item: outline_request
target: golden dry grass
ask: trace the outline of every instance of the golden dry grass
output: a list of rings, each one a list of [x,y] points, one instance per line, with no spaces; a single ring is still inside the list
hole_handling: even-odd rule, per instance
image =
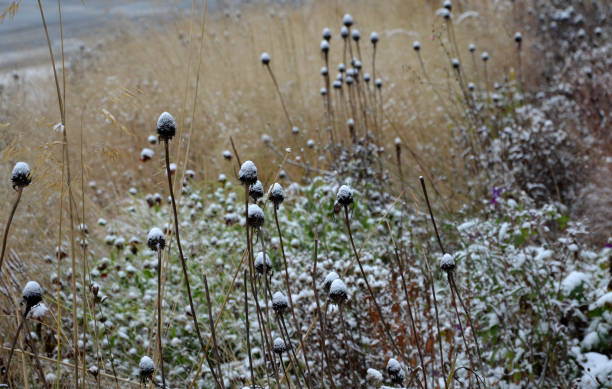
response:
[[[196,170],[199,180],[210,183],[221,172],[232,175],[232,168],[222,160],[221,151],[230,148],[229,135],[234,137],[241,157],[252,159],[268,173],[280,160],[262,145],[260,138],[263,133],[270,134],[279,148],[302,146],[312,137],[321,148],[326,144],[324,106],[318,90],[324,85],[319,71],[323,63],[319,49],[322,28],[332,28],[330,75],[334,78],[336,65],[342,61],[342,43],[339,33],[342,15],[350,11],[362,36],[360,44],[365,72],[371,72],[370,31],[377,31],[381,37],[377,54],[377,76],[382,78],[385,116],[382,143],[386,150],[393,150],[393,139],[398,136],[422,157],[427,167],[449,175],[453,157],[449,151],[453,143],[441,108],[424,77],[412,46],[414,40],[420,41],[427,71],[439,91],[450,102],[457,88],[447,52],[450,46],[444,22],[431,2],[387,1],[382,2],[352,1],[316,2],[294,7],[243,6],[237,16],[207,15],[196,99],[196,70],[199,66],[201,8],[185,19],[135,26],[122,26],[99,47],[91,43],[91,58],[74,58],[67,72],[67,131],[70,144],[73,184],[77,191],[81,186],[80,157],[82,132],[85,173],[85,182],[95,181],[107,196],[98,196],[86,185],[86,223],[93,224],[98,217],[113,218],[129,187],[137,187],[141,193],[164,192],[162,161],[163,151],[155,146],[155,158],[146,164],[139,162],[140,150],[148,146],[147,137],[154,133],[156,119],[162,111],[173,112],[180,126],[180,145],[175,140],[173,160],[183,162],[189,147],[187,168]],[[26,264],[40,265],[45,255],[53,256],[57,240],[59,191],[61,179],[61,135],[52,129],[59,120],[53,79],[44,79],[4,93],[7,100],[6,122],[3,130],[1,176],[8,177],[14,161],[27,160],[33,168],[34,182],[25,191],[9,237],[9,248],[15,249]],[[487,2],[462,2],[463,11],[474,10],[477,14],[458,23],[459,12],[455,12],[455,30],[466,77],[472,81],[474,75],[467,47],[470,42],[491,55],[489,65],[490,79],[507,72],[514,64],[513,26],[507,25],[506,10],[493,9]],[[273,85],[259,58],[264,50],[272,56],[271,66],[278,80],[292,120],[301,130],[297,140],[291,134]],[[8,183],[0,187],[3,210],[8,210],[14,196]],[[405,169],[412,178],[422,173],[412,159]],[[317,153],[306,151],[306,158],[314,165],[319,165]],[[303,173],[299,168],[287,169],[294,180]],[[384,155],[391,166],[394,162],[390,156]]]

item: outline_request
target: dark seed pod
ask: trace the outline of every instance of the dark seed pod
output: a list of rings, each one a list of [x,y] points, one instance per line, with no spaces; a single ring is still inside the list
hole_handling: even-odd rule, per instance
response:
[[[243,163],[239,171],[239,179],[243,185],[250,185],[256,183],[258,178],[256,165],[252,161],[248,160]]]
[[[279,355],[280,355],[286,351],[287,349],[284,340],[281,338],[279,337],[275,339],[273,343],[273,352]]]
[[[289,304],[287,296],[286,296],[281,292],[277,292],[273,295],[272,302],[272,307],[274,311],[278,314],[284,314],[287,310],[289,308]]]
[[[12,185],[14,189],[19,188],[23,188],[27,186],[31,183],[31,171],[29,165],[25,162],[17,162],[14,167],[12,171],[11,178]]]
[[[343,206],[347,206],[353,203],[353,193],[352,189],[348,186],[346,185],[342,185],[339,189],[337,193],[336,202],[341,205]]]
[[[348,290],[346,286],[342,280],[338,278],[333,281],[330,286],[329,293],[329,297],[332,302],[339,305],[346,301],[348,298]]]
[[[159,139],[168,141],[174,137],[176,133],[176,125],[175,120],[172,115],[167,112],[163,112],[160,116],[157,123],[157,131]]]
[[[522,36],[520,32],[516,32],[514,36],[514,39],[516,43],[521,43],[522,41]]]
[[[154,251],[163,250],[165,246],[166,242],[165,236],[161,229],[157,228],[158,227],[153,227],[148,234],[147,239],[147,244],[150,249]]]
[[[263,252],[259,252],[256,257],[256,258],[254,262],[254,266],[256,270],[259,274],[264,274],[264,272],[268,274],[270,273],[272,269],[272,265],[269,256],[264,254]],[[264,262],[265,264],[265,269],[264,266]],[[265,261],[264,259],[265,256]]]
[[[350,28],[353,24],[353,19],[351,15],[347,13],[347,14],[344,15],[343,20],[343,25],[348,28],[349,26]]]
[[[271,60],[270,56],[267,52],[263,52],[260,58],[263,65],[269,65],[269,64]]]
[[[370,40],[373,45],[376,45],[378,43],[379,39],[379,37],[377,33],[376,32],[372,32],[370,36]]]
[[[355,42],[358,42],[360,39],[360,34],[359,30],[356,29],[352,31],[352,37]]]
[[[147,356],[143,356],[140,361],[139,366],[139,375],[142,383],[147,383],[151,379],[153,374],[155,370],[155,366],[153,360]]]
[[[323,39],[327,40],[325,41],[330,41],[332,36],[331,32],[329,28],[324,28],[322,34]]]
[[[347,27],[345,26],[343,26],[340,31],[341,36],[344,40],[345,39],[348,37],[349,33],[349,31]]]
[[[387,364],[387,371],[393,383],[398,385],[402,385],[405,378],[404,372],[399,362],[395,359],[391,358]]]
[[[326,40],[322,40],[320,44],[320,49],[323,53],[327,53],[328,52],[330,47],[328,41]]]
[[[458,59],[457,58],[453,58],[452,61],[452,65],[454,69],[459,69],[460,67],[460,63]]]
[[[445,254],[440,262],[440,265],[441,269],[447,272],[452,271],[455,269],[455,263],[453,258],[449,253]]]
[[[259,200],[264,194],[264,190],[261,181],[257,180],[255,183],[250,185],[249,188],[249,195],[255,202]]]
[[[263,225],[264,221],[264,214],[261,208],[255,204],[249,204],[248,208],[247,217],[247,222],[248,226],[255,228],[259,228]]]
[[[43,292],[41,286],[35,281],[29,281],[24,288],[22,292],[22,297],[25,302],[27,307],[30,308],[34,306],[42,301]]]
[[[274,183],[270,188],[268,194],[268,199],[273,202],[273,204],[277,207],[284,201],[285,195],[284,189],[282,187],[279,183]]]
[[[418,52],[420,50],[421,46],[420,42],[418,41],[414,41],[413,44],[413,49]]]

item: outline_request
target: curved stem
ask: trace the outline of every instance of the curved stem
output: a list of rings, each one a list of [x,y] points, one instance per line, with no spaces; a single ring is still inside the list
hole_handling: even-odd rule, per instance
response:
[[[162,336],[162,306],[161,283],[162,261],[162,250],[158,248],[158,266],[157,270],[158,274],[157,281],[157,295],[157,337],[159,350],[160,360],[160,366],[161,370],[162,382],[164,388],[166,387],[165,378],[165,373],[163,357]]]
[[[19,187],[17,190],[17,196],[14,203],[10,213],[9,218],[6,225],[4,233],[2,246],[2,250],[0,254],[0,270],[1,272],[5,252],[6,248],[6,244],[10,227],[15,213],[21,197],[23,188]]]

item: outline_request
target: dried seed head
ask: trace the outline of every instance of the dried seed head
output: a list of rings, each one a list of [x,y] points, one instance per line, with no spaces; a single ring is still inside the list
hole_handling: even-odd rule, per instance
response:
[[[363,78],[366,83],[370,83],[369,82],[371,79],[371,77],[369,73],[365,73],[363,77]]]
[[[259,274],[270,273],[272,269],[272,265],[269,256],[264,254],[263,252],[259,252],[256,256],[254,263],[254,266],[256,270]],[[264,267],[264,263],[265,262],[265,269]],[[265,261],[264,261],[264,257],[265,257]]]
[[[310,149],[314,148],[315,144],[314,140],[312,139],[308,139],[307,143],[307,147],[312,148]]]
[[[249,195],[255,202],[261,198],[264,194],[264,190],[261,181],[257,180],[256,183],[250,185],[249,188]]]
[[[14,167],[12,171],[11,178],[12,185],[14,189],[17,188],[23,188],[27,186],[31,183],[31,170],[29,166],[26,162],[17,162]]]
[[[381,79],[379,78],[378,77],[375,81],[375,83],[376,87],[380,89],[380,87],[381,89],[383,84]]]
[[[445,0],[443,4],[443,7],[449,11],[453,10],[452,9],[452,4],[450,0]]]
[[[396,359],[392,358],[387,362],[387,371],[391,379],[394,384],[402,385],[405,378],[404,372],[399,362]]]
[[[151,149],[147,148],[143,148],[141,152],[141,155],[140,160],[144,162],[149,160],[153,158],[154,154],[154,151]]]
[[[270,56],[267,52],[263,52],[265,53],[262,53],[260,58],[263,65],[269,65],[269,64],[271,60]]]
[[[171,114],[167,112],[163,112],[159,117],[157,123],[157,131],[159,139],[167,141],[171,139],[175,136],[176,132],[176,125],[175,120]]]
[[[279,177],[280,179],[284,179],[287,178],[287,175],[285,170],[280,170],[279,173]]]
[[[261,137],[262,142],[266,145],[270,145],[272,141],[272,138],[267,134],[263,134]]]
[[[148,143],[152,145],[156,144],[157,142],[157,137],[154,135],[150,135],[148,138]]]
[[[442,270],[449,272],[449,271],[453,271],[455,267],[455,263],[453,258],[451,254],[445,253],[447,254],[444,254],[440,262],[440,266]]]
[[[522,41],[522,34],[520,32],[516,32],[514,36],[514,39],[516,43],[521,43]]]
[[[224,159],[229,160],[233,159],[232,158],[232,153],[228,150],[224,150],[222,154],[223,154]]]
[[[460,63],[458,59],[457,58],[453,58],[452,61],[452,65],[454,69],[459,69],[460,67]]]
[[[343,25],[347,27],[351,27],[353,24],[353,19],[351,15],[347,13],[347,14],[344,15],[343,20]]]
[[[474,52],[475,50],[476,49],[474,44],[472,43],[470,43],[468,49],[470,52]]]
[[[326,27],[326,28],[323,29],[322,34],[323,39],[327,40],[325,41],[330,41],[332,36],[330,29]]]
[[[323,66],[325,67],[322,67],[320,72],[322,76],[326,76],[328,75],[328,71],[327,67]]]
[[[285,193],[282,187],[279,183],[274,183],[270,188],[268,194],[268,199],[274,203],[275,207],[277,207],[283,202],[285,197]]]
[[[370,40],[373,45],[376,45],[379,40],[379,37],[377,33],[376,32],[372,32],[370,36]]]
[[[342,185],[339,189],[337,193],[336,202],[341,205],[344,206],[348,206],[353,203],[353,193],[352,189],[348,186],[346,185]]]
[[[326,96],[327,94],[327,89],[323,87],[323,88],[320,89],[320,92],[321,96]]]
[[[344,73],[346,69],[344,64],[342,63],[340,63],[337,68],[337,69],[340,73]]]
[[[340,31],[341,36],[344,40],[345,39],[348,37],[349,33],[349,31],[347,27],[345,26],[343,26]]]
[[[243,185],[250,185],[256,182],[258,178],[256,165],[251,161],[247,159],[242,165],[239,171],[239,179]]]
[[[296,135],[299,133],[299,128],[297,126],[293,126],[292,129],[292,133]]]
[[[353,77],[349,75],[348,74],[345,80],[345,81],[347,85],[351,85],[353,82]]]
[[[401,138],[397,137],[396,137],[394,141],[395,145],[397,146],[401,146],[402,143]]]
[[[419,41],[414,41],[413,44],[413,48],[415,51],[419,51],[421,47],[421,45]]]
[[[355,125],[354,119],[350,118],[347,121],[347,125],[349,129],[353,129]]]
[[[449,20],[451,16],[451,13],[448,8],[443,8],[441,13],[443,17],[445,20]]]
[[[599,37],[602,35],[602,31],[601,27],[597,26],[594,30],[596,36]]]
[[[22,297],[25,302],[27,307],[30,308],[34,306],[42,301],[43,292],[41,287],[38,282],[34,281],[28,281],[22,292]]]
[[[362,62],[356,59],[353,61],[353,65],[355,69],[353,75],[357,75],[359,70],[362,68]]]
[[[322,40],[320,44],[320,49],[323,53],[327,53],[328,52],[330,47],[328,41],[326,40]]]
[[[483,52],[481,56],[481,59],[486,62],[487,60],[488,62],[489,56],[488,52]]]
[[[342,82],[339,80],[335,80],[332,85],[336,89],[341,89],[342,85]]]
[[[468,84],[468,88],[470,91],[474,91],[475,89],[475,84],[473,82],[469,82]]]
[[[285,343],[283,339],[279,337],[278,337],[274,340],[273,345],[273,352],[279,355],[280,355],[286,351],[287,349]]]
[[[328,294],[332,283],[336,280],[339,279],[339,275],[335,272],[333,271],[329,273],[325,278],[323,285]]]
[[[156,251],[163,250],[165,246],[166,242],[165,236],[162,230],[154,226],[149,232],[147,236],[147,245],[151,250]]]
[[[352,35],[353,40],[357,42],[360,40],[360,34],[359,30],[355,29],[356,30],[353,30],[351,35]]]
[[[279,292],[274,293],[272,300],[272,307],[274,311],[278,314],[282,314],[281,315],[285,313],[289,307],[289,302],[287,297],[283,293],[279,291]]]
[[[139,373],[141,381],[145,383],[152,378],[152,376],[155,370],[155,366],[153,361],[150,357],[146,356],[143,356],[140,361],[139,366]]]
[[[338,278],[333,281],[330,286],[329,291],[329,297],[332,302],[339,305],[346,301],[348,297],[348,290],[346,286],[342,280]]]
[[[264,214],[262,210],[258,205],[254,204],[249,204],[248,208],[248,212],[247,221],[248,226],[255,228],[259,228],[263,225],[264,221]]]

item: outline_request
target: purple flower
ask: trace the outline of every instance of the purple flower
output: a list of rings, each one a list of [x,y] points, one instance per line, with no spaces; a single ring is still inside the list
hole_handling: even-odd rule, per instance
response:
[[[605,248],[612,248],[612,243],[609,242],[605,244]]]
[[[497,200],[500,198],[503,191],[503,188],[499,187],[501,188],[492,187],[492,191],[491,204],[493,205],[497,204]]]

